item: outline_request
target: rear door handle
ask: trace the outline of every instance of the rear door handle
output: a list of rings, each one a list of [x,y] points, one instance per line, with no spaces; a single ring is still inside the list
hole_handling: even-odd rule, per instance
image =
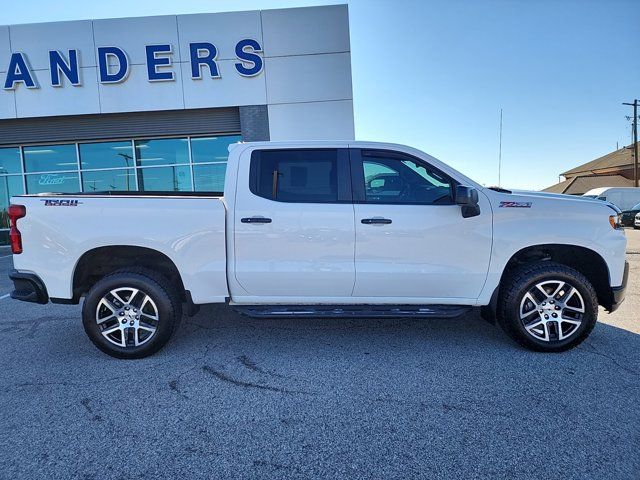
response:
[[[362,225],[363,224],[369,225],[386,224],[391,224],[393,220],[389,219],[380,217],[374,217],[372,218],[366,218],[361,220]]]
[[[271,223],[273,219],[259,216],[255,216],[253,217],[249,217],[241,218],[241,223],[253,223],[251,224],[258,223]]]

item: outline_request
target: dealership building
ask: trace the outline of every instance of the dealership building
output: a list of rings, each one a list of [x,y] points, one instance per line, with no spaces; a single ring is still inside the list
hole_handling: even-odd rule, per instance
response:
[[[348,12],[346,4],[326,7],[61,22],[39,24],[0,26],[0,153],[0,245],[8,239],[6,210],[10,196],[24,193],[96,191],[222,191],[229,144],[241,141],[316,139],[354,139],[354,128]]]

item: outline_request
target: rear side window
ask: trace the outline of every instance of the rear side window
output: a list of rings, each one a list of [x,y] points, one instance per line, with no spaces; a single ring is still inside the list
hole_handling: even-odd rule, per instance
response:
[[[331,203],[339,201],[338,173],[338,149],[305,149],[291,150],[261,150],[252,152],[250,175],[250,191],[258,196],[275,201],[305,203]]]

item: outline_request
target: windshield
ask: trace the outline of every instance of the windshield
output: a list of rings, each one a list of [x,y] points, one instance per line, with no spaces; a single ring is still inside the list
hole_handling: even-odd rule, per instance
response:
[[[640,210],[640,203],[639,203],[635,205],[630,209],[633,210]]]

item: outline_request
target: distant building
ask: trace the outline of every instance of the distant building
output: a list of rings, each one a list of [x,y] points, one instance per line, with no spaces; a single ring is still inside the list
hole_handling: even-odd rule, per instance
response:
[[[581,195],[592,189],[602,187],[634,187],[634,170],[633,145],[620,149],[567,171],[561,174],[564,180],[543,190],[545,192]]]

